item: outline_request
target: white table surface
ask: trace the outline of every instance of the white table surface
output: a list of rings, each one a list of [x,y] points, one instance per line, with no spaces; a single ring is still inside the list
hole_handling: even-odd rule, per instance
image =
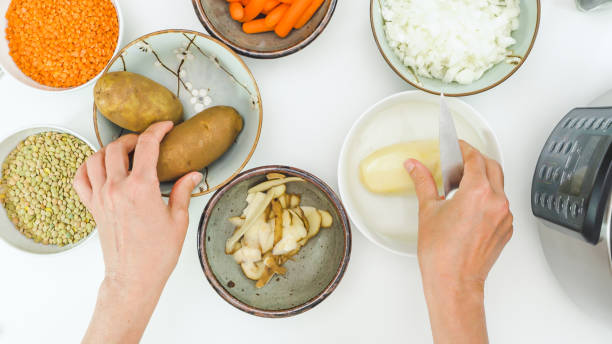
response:
[[[611,343],[612,327],[584,313],[564,294],[547,265],[540,246],[535,220],[530,211],[529,195],[532,174],[540,149],[558,120],[572,108],[585,104],[612,87],[612,11],[584,15],[575,9],[573,0],[543,0],[540,32],[533,51],[521,69],[507,81],[486,93],[464,98],[487,118],[500,140],[506,164],[507,190],[515,217],[515,234],[491,273],[486,288],[487,322],[492,343]],[[236,310],[217,295],[204,278],[196,251],[196,226],[209,196],[192,200],[190,209],[191,223],[179,263],[169,281],[143,338],[145,343],[333,343],[431,343],[430,329],[416,259],[393,255],[369,242],[355,228],[353,232],[353,251],[348,271],[336,291],[320,305],[302,315],[282,320],[259,319]],[[288,164],[308,170],[337,188],[337,160],[343,139],[353,122],[367,107],[386,96],[410,88],[386,64],[377,49],[370,30],[368,0],[340,0],[332,21],[320,37],[304,50],[292,56],[275,60],[246,60],[262,90],[264,123],[261,141],[248,167],[270,164]],[[0,241],[0,343],[76,343],[83,336],[94,307],[98,286],[103,277],[103,264],[98,237],[70,253],[53,256],[39,256],[23,253]],[[95,141],[91,113],[92,87],[74,93],[55,95],[33,91],[5,76],[0,81],[0,136],[29,124],[50,123],[68,127]],[[203,31],[189,0],[121,0],[125,22],[125,43],[145,33],[168,28],[184,28]]]

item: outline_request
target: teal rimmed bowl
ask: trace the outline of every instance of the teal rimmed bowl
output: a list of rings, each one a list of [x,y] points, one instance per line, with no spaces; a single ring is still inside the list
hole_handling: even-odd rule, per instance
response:
[[[397,57],[387,42],[381,10],[383,0],[371,0],[370,13],[371,26],[374,38],[382,55],[391,68],[403,79],[413,86],[427,92],[439,95],[442,89],[447,96],[464,96],[476,94],[490,89],[500,84],[517,71],[527,58],[535,42],[539,26],[541,11],[540,0],[521,0],[520,6],[521,12],[519,19],[519,28],[513,32],[512,36],[516,39],[517,43],[511,47],[513,54],[521,59],[515,63],[501,62],[484,73],[481,78],[468,85],[463,85],[455,82],[451,83],[445,83],[440,80],[418,76]]]
[[[240,57],[226,45],[211,37],[200,32],[180,29],[171,29],[149,33],[129,43],[114,56],[102,74],[110,72],[127,71],[142,75],[162,85],[174,93],[183,105],[183,120],[187,120],[207,108],[220,105],[233,107],[239,112],[244,121],[243,129],[230,149],[210,165],[200,171],[205,176],[192,193],[193,197],[204,195],[215,191],[235,177],[246,165],[255,151],[260,136],[263,119],[262,101],[256,81],[248,67]],[[94,103],[93,110],[93,123],[98,143],[103,147],[129,132],[114,124],[101,113]],[[173,181],[160,184],[161,193],[167,197],[174,186]]]

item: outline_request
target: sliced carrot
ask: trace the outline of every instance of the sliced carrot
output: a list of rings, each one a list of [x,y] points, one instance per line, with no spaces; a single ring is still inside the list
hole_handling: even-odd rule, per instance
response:
[[[274,31],[279,37],[283,38],[287,36],[291,31],[296,23],[303,14],[305,12],[312,2],[312,0],[295,0],[294,2],[286,12],[284,16],[276,26]]]
[[[231,17],[235,20],[237,21],[241,21],[243,19],[244,15],[244,9],[240,2],[231,2],[229,5],[229,9]]]
[[[243,21],[248,22],[248,21],[252,21],[254,19],[260,14],[263,9],[265,5],[267,0],[250,0],[248,4],[248,5],[245,6],[244,13]]]
[[[279,0],[281,3],[292,4],[294,3],[294,0]]]
[[[273,28],[279,23],[283,16],[289,8],[291,6],[287,4],[282,4],[278,6],[264,18],[265,19],[266,25],[272,28]]]
[[[247,6],[250,1],[248,0],[241,0],[241,2],[243,6]]]
[[[271,31],[274,29],[272,28],[267,26],[265,22],[265,19],[257,19],[255,20],[254,20],[243,23],[242,28],[243,26],[243,31],[248,34],[251,34]]]
[[[326,0],[313,0],[311,4],[302,15],[298,20],[294,26],[295,29],[298,29],[302,27],[309,21],[319,8],[324,2]]]

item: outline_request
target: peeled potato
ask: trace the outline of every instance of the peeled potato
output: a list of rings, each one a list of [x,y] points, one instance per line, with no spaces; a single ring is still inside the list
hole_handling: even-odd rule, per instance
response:
[[[404,167],[404,162],[409,159],[414,159],[418,160],[426,166],[432,173],[439,188],[442,184],[442,179],[439,154],[439,145],[437,140],[421,140],[401,143],[385,147],[376,151],[364,159],[360,164],[360,178],[365,187],[371,192],[385,194],[404,193],[415,194],[414,184],[408,173]]]

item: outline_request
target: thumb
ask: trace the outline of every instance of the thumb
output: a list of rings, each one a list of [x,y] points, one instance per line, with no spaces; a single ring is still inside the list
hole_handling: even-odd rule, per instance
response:
[[[415,186],[415,190],[418,198],[419,204],[422,207],[426,202],[438,200],[439,197],[437,187],[434,179],[428,168],[420,162],[414,159],[409,159],[404,164],[404,166],[408,172]]]
[[[171,192],[168,205],[172,214],[175,219],[179,219],[187,214],[192,191],[202,179],[202,174],[198,172],[192,172],[179,179],[175,184]]]

